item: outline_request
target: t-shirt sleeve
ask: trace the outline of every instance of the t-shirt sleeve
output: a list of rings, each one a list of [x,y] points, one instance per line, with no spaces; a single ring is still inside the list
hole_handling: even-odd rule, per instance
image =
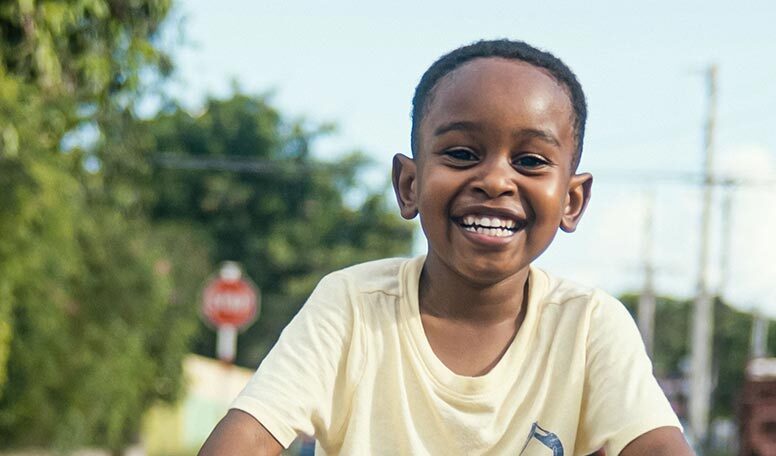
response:
[[[352,304],[347,278],[340,273],[333,273],[322,280],[299,312],[282,332],[279,340],[262,362],[248,384],[230,406],[253,415],[286,449],[299,434],[313,435],[324,441],[332,431],[342,427],[344,418],[360,368],[357,353],[353,346],[359,338],[356,310]]]
[[[669,426],[682,427],[653,374],[651,362],[647,355],[641,338],[634,321],[623,305],[615,299],[602,293],[596,293],[598,301],[592,311],[587,346],[586,373],[582,411],[578,436],[581,440],[578,447],[594,450],[603,446],[609,455],[618,455],[626,445],[644,433],[660,427]]]

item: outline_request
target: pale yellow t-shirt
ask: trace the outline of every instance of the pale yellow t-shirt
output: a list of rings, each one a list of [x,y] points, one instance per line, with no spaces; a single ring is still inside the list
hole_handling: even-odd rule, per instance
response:
[[[378,455],[585,455],[605,446],[608,455],[617,455],[632,439],[659,426],[681,426],[656,381],[634,322],[621,303],[605,293],[554,278],[536,267],[530,270],[527,315],[513,342],[497,365],[486,376],[470,377],[454,374],[434,354],[426,338],[419,315],[418,285],[424,257],[409,259],[388,259],[357,265],[325,276],[232,406],[253,415],[286,447],[301,433],[317,437],[317,454]]]

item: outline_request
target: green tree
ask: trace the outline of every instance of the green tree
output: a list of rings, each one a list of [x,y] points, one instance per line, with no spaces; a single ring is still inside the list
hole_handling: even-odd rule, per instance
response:
[[[253,368],[274,342],[282,329],[325,273],[351,264],[381,257],[409,254],[414,225],[402,221],[395,210],[389,209],[385,199],[385,187],[370,191],[360,187],[360,174],[370,164],[362,154],[354,153],[329,161],[318,160],[310,152],[316,136],[329,132],[331,128],[310,128],[302,121],[288,121],[270,104],[266,96],[256,97],[238,93],[225,100],[209,99],[199,115],[192,115],[180,108],[174,108],[149,121],[143,128],[154,138],[147,144],[157,155],[157,164],[147,184],[153,191],[147,204],[155,221],[170,221],[203,228],[212,240],[214,262],[229,260],[241,262],[263,292],[262,317],[240,338],[237,362]],[[197,350],[211,357],[214,352],[214,333],[202,327]],[[348,195],[359,204],[345,204]]]
[[[140,414],[154,399],[174,399],[180,387],[180,362],[196,323],[192,296],[180,291],[209,271],[207,243],[192,230],[175,229],[174,240],[167,227],[151,229],[119,175],[136,180],[139,161],[131,137],[135,103],[170,71],[169,60],[154,41],[171,5],[168,0],[86,0],[77,2],[21,0],[0,2],[0,189],[0,330],[0,447],[100,445],[118,450],[134,437]],[[167,265],[186,247],[189,270]],[[94,129],[97,142],[79,147],[87,130]]]

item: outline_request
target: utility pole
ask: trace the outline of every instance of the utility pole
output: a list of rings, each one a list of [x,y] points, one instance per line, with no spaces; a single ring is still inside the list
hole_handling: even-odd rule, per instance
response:
[[[730,180],[725,180],[718,183],[722,186],[723,195],[722,200],[722,233],[721,244],[720,267],[720,282],[719,280],[717,295],[723,299],[725,298],[730,274],[730,261],[732,250],[732,226],[733,222],[732,213],[732,205],[734,185]]]
[[[769,320],[766,318],[757,311],[755,311],[753,315],[753,327],[751,337],[750,358],[759,358],[767,356],[767,343]]]
[[[717,65],[711,65],[707,71],[708,97],[708,109],[704,140],[704,175],[702,195],[701,231],[700,242],[699,271],[693,316],[691,348],[691,368],[689,410],[690,425],[695,438],[704,446],[707,436],[711,391],[711,357],[713,326],[713,298],[709,291],[708,274],[711,215],[714,182],[713,173],[714,132],[716,120],[717,96]]]
[[[652,358],[654,349],[654,326],[656,303],[656,295],[654,287],[654,275],[655,269],[653,255],[653,227],[654,205],[654,195],[649,192],[646,206],[644,225],[644,240],[642,248],[642,255],[644,262],[644,279],[643,288],[640,294],[637,313],[638,325],[648,355]]]

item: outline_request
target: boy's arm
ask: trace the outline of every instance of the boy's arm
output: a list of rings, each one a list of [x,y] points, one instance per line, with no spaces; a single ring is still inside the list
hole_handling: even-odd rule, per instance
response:
[[[263,360],[252,378],[231,405],[231,409],[215,428],[200,452],[200,456],[225,455],[277,455],[300,434],[313,435],[320,432],[319,441],[325,444],[325,439],[332,436],[331,429],[342,429],[347,414],[334,405],[351,396],[350,392],[360,377],[364,359],[361,352],[351,350],[351,342],[358,334],[359,330],[349,292],[349,278],[341,273],[334,273],[323,278],[304,305],[281,334],[278,341]]]
[[[620,456],[691,456],[695,454],[690,448],[679,429],[675,427],[662,427],[652,430],[636,438],[625,447],[620,454]]]
[[[647,355],[636,325],[629,313],[619,301],[602,292],[596,292],[592,299],[595,306],[590,317],[590,330],[587,341],[586,371],[582,410],[578,435],[578,446],[585,449],[604,446],[608,456],[619,455],[631,456],[648,455],[692,455],[681,433],[681,425],[653,374],[652,365]]]
[[[278,455],[284,450],[282,446],[262,424],[249,414],[236,409],[230,409],[227,414],[217,425],[206,441],[197,456],[219,456],[223,455],[246,456],[261,456]]]

